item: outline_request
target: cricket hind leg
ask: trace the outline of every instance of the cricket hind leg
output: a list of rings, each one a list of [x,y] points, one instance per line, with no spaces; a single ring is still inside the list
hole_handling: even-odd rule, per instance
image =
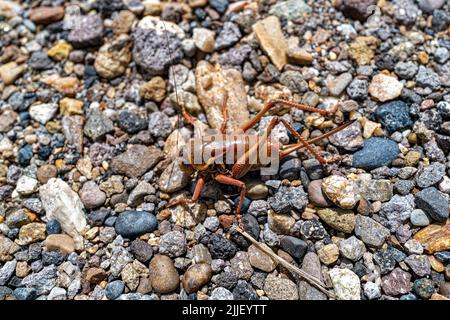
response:
[[[238,226],[243,229],[241,215],[241,211],[245,195],[246,195],[246,187],[244,182],[222,174],[217,174],[214,178],[216,181],[222,184],[234,186],[240,188],[240,194],[238,203],[236,207],[236,217],[238,222]]]
[[[311,146],[311,144],[306,141],[286,120],[277,116],[274,116],[269,124],[268,128],[267,129],[267,133],[269,136],[271,132],[275,126],[281,122],[291,133],[293,135],[297,138],[303,146],[307,148],[310,153],[323,165],[324,165],[328,162]]]
[[[306,141],[285,119],[280,119],[280,123],[281,121],[285,127],[299,140],[318,161],[323,165],[327,164],[327,160],[326,160],[313,148],[311,144]]]
[[[312,139],[305,141],[303,138],[303,142],[300,138],[300,142],[295,144],[285,145],[283,150],[280,150],[280,159],[286,158],[289,155],[293,152],[298,150],[304,147],[310,146],[315,143],[332,135],[344,129],[354,123],[357,120],[350,120],[352,121],[348,121],[341,125],[319,136]],[[335,159],[326,161],[328,163],[335,161],[333,160]]]
[[[278,105],[282,105],[290,108],[294,108],[305,111],[314,112],[318,113],[325,116],[330,116],[336,111],[334,110],[332,111],[320,109],[296,103],[289,101],[278,99],[274,99],[276,100],[271,100],[267,102],[259,112],[251,119],[247,121],[240,126],[240,129],[244,131],[244,132],[248,130],[258,123],[261,119],[269,110]]]

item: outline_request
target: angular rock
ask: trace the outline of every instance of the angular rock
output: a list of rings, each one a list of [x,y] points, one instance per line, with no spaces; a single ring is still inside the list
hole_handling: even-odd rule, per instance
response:
[[[70,187],[66,182],[58,178],[51,178],[46,184],[40,187],[39,193],[43,207],[46,213],[47,219],[56,219],[60,224],[63,231],[71,236],[74,240],[77,248],[82,247],[83,240],[80,234],[85,229],[87,222],[83,211],[84,207],[79,197]]]
[[[134,44],[133,51],[133,59],[140,68],[151,76],[163,74],[171,65],[176,63],[183,58],[183,53],[181,39],[184,35],[183,31],[176,25],[168,22],[164,22],[165,27],[160,20],[153,17],[147,16],[139,22],[138,26],[133,33]]]
[[[92,139],[94,141],[101,139],[108,133],[113,132],[114,128],[113,122],[101,112],[98,108],[94,108],[88,118],[85,125],[84,130],[85,135]]]
[[[298,259],[302,258],[306,252],[307,247],[307,243],[304,241],[298,238],[291,236],[283,236],[280,241],[280,244],[284,251],[288,252],[290,255]]]
[[[355,214],[351,210],[347,210],[339,208],[328,208],[326,209],[321,209],[317,211],[317,214],[320,218],[322,220],[334,229],[342,232],[349,233],[353,232],[355,225]]]
[[[279,69],[280,71],[287,62],[286,54],[287,48],[287,42],[281,30],[280,22],[278,18],[274,16],[270,16],[260,21],[253,25],[253,29],[262,49],[270,58],[275,66]]]
[[[336,296],[336,300],[360,300],[360,282],[359,278],[352,270],[346,269],[333,268],[329,273],[333,286]]]
[[[171,257],[175,257],[182,256],[186,251],[186,239],[184,233],[177,231],[171,231],[161,236],[160,241],[159,251],[161,254],[165,254]]]
[[[381,122],[384,127],[390,132],[394,132],[397,131],[412,127],[413,123],[410,117],[409,112],[409,108],[407,104],[402,101],[393,101],[382,105],[375,110],[374,115],[377,120]]]
[[[111,168],[114,173],[127,175],[129,177],[139,177],[141,176],[150,169],[154,167],[159,161],[163,159],[164,155],[162,151],[154,147],[148,147],[141,145],[131,145],[128,150],[114,158],[111,163]]]
[[[4,264],[0,269],[0,286],[4,286],[9,280],[15,272],[17,261],[13,260],[14,261],[9,261]]]
[[[383,204],[381,208],[380,214],[391,222],[403,223],[409,220],[411,213],[414,208],[414,199],[413,195],[409,194],[410,195],[404,196],[394,195],[391,200]]]
[[[20,250],[20,247],[15,243],[2,235],[0,235],[0,262],[4,262],[12,260],[13,258],[14,253],[15,253]]]
[[[356,262],[357,261],[362,258],[363,255],[366,251],[365,244],[354,236],[351,236],[351,237],[343,240],[339,242],[339,249],[341,254],[346,258]]]
[[[432,186],[421,191],[416,193],[415,200],[417,207],[423,210],[431,216],[434,220],[442,222],[447,220],[449,216],[449,205],[448,207],[449,199],[449,195],[441,192]]]
[[[180,190],[184,188],[188,185],[191,180],[189,176],[181,170],[179,160],[175,160],[164,170],[160,177],[158,184],[161,191],[168,193],[172,193]]]
[[[131,60],[131,52],[132,42],[131,38],[127,35],[123,34],[110,43],[106,43],[99,49],[94,65],[96,72],[102,77],[108,79],[112,79],[117,77],[123,74],[126,70]]]
[[[431,254],[437,252],[448,250],[450,249],[450,223],[448,219],[446,224],[441,226],[437,224],[430,225],[416,233],[413,238],[419,241],[423,246],[426,252]]]
[[[344,209],[352,209],[360,199],[359,193],[353,181],[349,180],[344,177],[336,175],[331,175],[331,176],[324,178],[322,182],[322,190],[329,199],[333,202],[340,207]]]
[[[266,279],[264,285],[264,290],[268,297],[272,300],[298,300],[298,290],[296,284],[290,280],[285,278],[281,278],[276,276],[272,274],[269,274]]]
[[[413,271],[418,277],[423,277],[430,274],[431,272],[431,267],[430,262],[427,256],[423,255],[418,255],[414,254],[416,255],[411,255],[407,257],[404,261]]]
[[[304,256],[301,269],[308,274],[315,277],[323,283],[323,276],[321,270],[321,266],[320,261],[317,255],[313,252],[309,252]],[[318,289],[306,281],[303,280],[299,282],[299,298],[302,300],[326,300],[327,296]]]
[[[273,260],[262,251],[252,244],[248,249],[249,263],[254,267],[268,273],[272,272],[276,267],[278,263]]]
[[[432,186],[440,181],[445,175],[445,165],[441,163],[437,162],[432,162],[429,166],[425,167],[423,171],[422,172],[417,174],[416,178],[416,182],[419,187],[422,188],[427,188]]]
[[[335,5],[346,17],[364,22],[369,16],[373,14],[368,8],[376,4],[376,0],[343,0],[335,2]]]
[[[355,232],[356,236],[362,240],[366,244],[370,246],[378,247],[382,246],[384,242],[390,235],[389,229],[386,228],[379,223],[372,219],[361,215],[357,215],[356,217]]]
[[[382,278],[382,288],[384,292],[388,295],[396,296],[401,294],[405,294],[410,292],[412,286],[410,282],[411,278],[411,275],[399,268],[396,268],[390,273]]]
[[[245,89],[245,85],[241,73],[233,69],[221,69],[219,65],[214,66],[206,61],[200,61],[195,70],[196,92],[199,101],[206,113],[209,125],[213,128],[218,129],[222,126],[224,120],[222,115],[221,108],[223,99],[225,92],[230,93],[227,102],[227,109],[234,111],[228,113],[227,131],[233,131],[239,128],[240,125],[249,119],[249,112],[247,108],[247,95]]]
[[[85,16],[77,16],[75,21],[74,26],[68,36],[68,40],[74,47],[79,48],[94,46],[101,44],[103,37],[103,21],[100,15],[87,15]]]
[[[357,152],[353,156],[353,166],[367,170],[371,170],[380,167],[385,166],[389,166],[394,159],[396,159],[400,151],[398,145],[392,140],[377,137],[373,137],[365,141],[363,149]],[[380,152],[381,149],[384,152]]]
[[[51,120],[56,113],[58,109],[58,105],[53,103],[49,103],[45,104],[40,104],[31,106],[29,110],[30,116],[33,120],[35,120],[44,125],[50,120]]]
[[[37,295],[47,294],[55,287],[57,279],[57,268],[53,265],[45,267],[37,273],[33,273],[25,277],[22,281],[22,285],[28,288],[32,288],[36,290]]]
[[[321,262],[326,265],[330,265],[334,263],[338,260],[339,256],[339,249],[336,244],[332,243],[331,243],[322,247],[321,249],[317,250],[317,253]]]

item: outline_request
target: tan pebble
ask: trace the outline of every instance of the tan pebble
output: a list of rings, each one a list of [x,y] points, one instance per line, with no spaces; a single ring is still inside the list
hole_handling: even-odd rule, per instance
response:
[[[20,245],[27,245],[34,242],[40,241],[45,239],[45,237],[46,227],[44,223],[40,223],[34,222],[23,226],[20,228],[18,240],[17,238],[15,242]]]
[[[209,53],[214,51],[215,45],[215,32],[205,28],[195,28],[193,31],[193,39],[195,44],[201,51]]]
[[[62,40],[57,43],[51,48],[47,51],[47,55],[53,59],[59,61],[61,61],[67,59],[69,55],[73,48],[70,44],[63,40]]]
[[[40,6],[32,9],[29,15],[29,19],[37,24],[47,24],[61,20],[64,16],[64,8],[61,6],[56,6],[52,7],[48,6]]]
[[[157,102],[159,102],[163,100],[166,94],[166,85],[164,79],[161,77],[158,76],[154,77],[149,81],[143,84],[140,88],[139,92],[141,97],[147,100],[153,100]]]
[[[122,34],[126,34],[130,31],[133,24],[136,20],[136,16],[130,11],[126,10],[123,10],[119,12],[119,13],[112,23],[112,27],[113,33],[117,35]]]
[[[419,161],[421,157],[421,153],[420,153],[416,151],[412,150],[408,152],[405,157],[406,165],[407,166],[416,166]]]
[[[207,294],[200,291],[200,292],[197,293],[197,299],[200,300],[208,300],[209,298],[209,296]]]
[[[94,227],[90,229],[85,233],[85,237],[87,240],[91,240],[93,239],[98,235],[99,231],[99,227]]]
[[[224,214],[219,216],[219,220],[220,224],[223,228],[227,229],[232,225],[234,218],[232,215],[226,215]]]
[[[450,300],[450,298],[446,297],[445,296],[438,293],[433,293],[430,299],[431,300]]]
[[[408,137],[407,138],[409,143],[412,144],[417,144],[417,137],[416,133],[412,132],[408,135]]]
[[[75,77],[61,77],[58,75],[54,74],[54,75],[47,76],[42,78],[41,81],[42,82],[50,86],[56,90],[69,96],[73,96],[81,89],[81,85],[79,80]]]
[[[107,276],[106,272],[102,269],[97,267],[93,267],[89,269],[88,269],[86,273],[85,279],[90,283],[100,284]]]
[[[93,254],[95,254],[98,250],[98,245],[93,245],[95,246],[92,246],[86,249],[86,252],[92,255]]]
[[[198,291],[202,287],[209,282],[212,276],[212,270],[210,265],[205,263],[200,263],[202,264],[197,264],[190,266],[184,275],[182,280],[183,286],[187,293],[192,293]]]
[[[317,215],[327,224],[336,230],[347,233],[351,233],[354,229],[356,221],[355,215],[352,210],[347,210],[339,208],[328,208],[324,209],[317,210]]]
[[[0,67],[0,77],[5,85],[8,85],[13,83],[22,73],[25,69],[24,65],[19,65],[15,62],[10,62],[6,64],[5,64]]]
[[[173,261],[169,257],[162,255],[157,254],[153,257],[150,263],[149,268],[151,284],[154,292],[163,294],[170,293],[174,291],[178,288],[179,284],[179,275],[173,264]]]
[[[36,176],[38,180],[41,184],[46,184],[48,180],[57,176],[57,168],[53,165],[47,165],[45,164],[43,165],[37,169],[36,174]]]
[[[233,69],[223,69],[218,65],[212,66],[209,62],[202,60],[197,65],[195,70],[196,90],[198,99],[206,114],[209,123],[212,128],[220,128],[223,123],[223,118],[221,110],[225,92],[233,92],[233,94],[228,96],[227,106],[228,110],[234,110],[228,113],[227,131],[235,130],[241,124],[249,119],[249,112],[247,107],[248,103],[247,98],[247,93],[245,89],[245,84],[241,73]]]
[[[433,256],[429,255],[428,257],[431,267],[437,272],[442,272],[446,269],[445,268],[442,262],[441,262]]]
[[[328,244],[326,245],[322,248],[317,251],[317,253],[321,262],[327,265],[329,265],[337,261],[337,260],[339,256],[339,249],[337,245],[333,243],[332,244]]]
[[[368,120],[364,123],[363,136],[366,140],[367,139],[371,137],[378,128],[381,128],[381,124]]]
[[[375,56],[375,51],[380,41],[376,37],[370,36],[361,36],[356,38],[350,45],[349,54],[352,59],[359,65],[366,65],[371,64],[372,60]]]
[[[287,48],[288,50],[287,42],[282,32],[280,22],[278,18],[274,16],[270,16],[262,20],[259,21],[253,25],[253,29],[260,44],[263,50],[270,58],[275,66],[276,66],[280,71],[287,62],[286,55]]]
[[[428,63],[429,61],[429,57],[427,53],[423,51],[420,51],[417,55],[417,59],[419,63],[424,65]]]
[[[83,107],[84,103],[83,102],[79,100],[66,97],[62,99],[59,101],[60,113],[66,116],[71,115],[83,115]]]
[[[258,248],[252,244],[248,249],[248,255],[249,261],[252,266],[265,272],[271,272],[276,268],[278,263]]]
[[[349,180],[344,177],[336,175],[332,175],[327,177],[322,180],[322,190],[329,199],[334,203],[344,209],[352,209],[360,199],[360,195],[353,181]]]
[[[25,136],[25,142],[27,142],[29,144],[33,144],[37,142],[37,136],[33,134]]]
[[[297,37],[291,37],[288,41],[287,57],[289,61],[289,62],[301,65],[308,65],[312,63],[313,59],[313,58],[312,54],[303,49],[299,48],[299,38]]]
[[[208,2],[208,0],[188,0],[188,3],[191,8],[194,8],[206,6]]]
[[[63,234],[50,234],[52,235],[48,235],[45,241],[45,246],[48,251],[58,251],[64,254],[68,254],[75,251],[75,245],[74,241],[70,236]]]
[[[131,60],[132,56],[131,50],[132,44],[131,37],[125,34],[121,34],[115,39],[111,42],[106,42],[99,50],[97,56],[95,60],[94,66],[98,74],[102,77],[108,79],[112,79],[124,74]]]
[[[18,263],[17,261],[15,272],[17,277],[21,278],[26,277],[29,273],[31,269],[31,267],[24,261],[19,261]]]

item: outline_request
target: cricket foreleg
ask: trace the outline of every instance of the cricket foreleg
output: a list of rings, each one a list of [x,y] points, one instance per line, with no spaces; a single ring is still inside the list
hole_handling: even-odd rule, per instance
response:
[[[166,207],[171,207],[175,206],[179,204],[190,203],[196,203],[198,200],[200,196],[202,190],[205,183],[205,178],[201,175],[198,179],[192,198],[180,198],[168,203]]]

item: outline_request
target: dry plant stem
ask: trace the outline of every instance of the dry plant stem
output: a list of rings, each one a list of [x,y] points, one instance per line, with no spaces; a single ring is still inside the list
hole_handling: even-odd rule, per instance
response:
[[[335,298],[334,293],[328,290],[325,286],[319,279],[315,277],[310,275],[297,267],[291,264],[282,258],[277,255],[269,248],[265,244],[261,243],[256,240],[249,234],[243,230],[239,226],[234,228],[240,233],[254,245],[266,254],[271,258],[276,261],[291,272],[301,277],[306,280],[330,298],[333,299]]]

